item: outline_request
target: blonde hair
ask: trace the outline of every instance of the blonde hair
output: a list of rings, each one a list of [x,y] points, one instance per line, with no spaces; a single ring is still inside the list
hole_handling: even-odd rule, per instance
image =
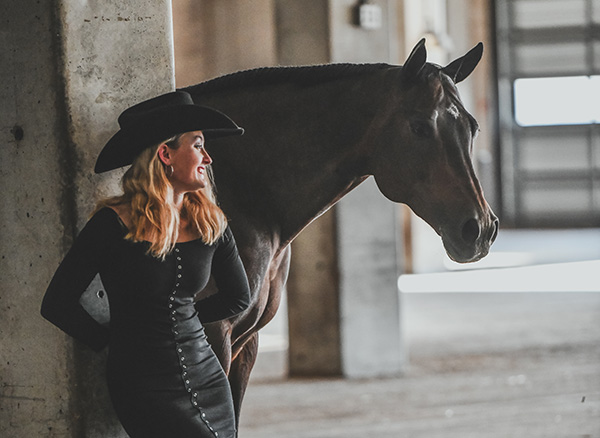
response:
[[[173,202],[173,188],[165,172],[165,167],[158,157],[158,149],[163,143],[174,149],[179,147],[180,134],[145,150],[134,161],[132,165],[123,176],[122,181],[123,194],[102,200],[97,205],[95,211],[108,207],[127,204],[131,207],[130,228],[125,238],[135,242],[150,241],[148,253],[155,257],[163,259],[172,251],[179,236],[180,218],[188,219],[190,229],[199,235],[203,242],[210,245],[216,242],[223,234],[227,226],[226,216],[217,204],[213,188],[213,180],[210,166],[207,167],[209,179],[205,188],[185,194],[180,213]]]

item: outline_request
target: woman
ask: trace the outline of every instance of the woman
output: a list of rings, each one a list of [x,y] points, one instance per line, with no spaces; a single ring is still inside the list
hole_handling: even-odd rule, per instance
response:
[[[70,335],[97,350],[109,345],[107,368],[108,388],[117,414],[128,434],[135,438],[235,437],[236,431],[231,391],[225,374],[207,341],[202,324],[230,317],[244,311],[249,305],[248,281],[226,218],[215,202],[208,171],[212,160],[204,148],[204,138],[243,134],[243,130],[222,113],[194,104],[188,93],[173,92],[141,103],[124,111],[119,118],[120,129],[101,151],[95,167],[97,173],[134,163],[122,178],[123,194],[101,202],[54,275],[42,303],[42,315]],[[79,299],[97,272],[101,277],[109,299],[111,315],[110,329],[99,324],[79,305]],[[205,287],[212,273],[219,293],[196,302],[194,296]]]

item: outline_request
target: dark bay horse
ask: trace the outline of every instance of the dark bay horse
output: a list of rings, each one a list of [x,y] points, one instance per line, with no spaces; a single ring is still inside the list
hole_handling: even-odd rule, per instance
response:
[[[196,103],[222,109],[247,131],[241,138],[216,140],[207,146],[214,159],[213,169],[220,202],[230,220],[248,275],[252,292],[252,306],[239,317],[207,326],[208,336],[230,379],[238,417],[242,398],[257,354],[259,329],[269,322],[277,310],[288,273],[290,254],[289,244],[301,230],[369,176],[373,176],[381,192],[392,201],[406,203],[439,234],[450,257],[459,262],[473,262],[485,256],[497,234],[498,222],[485,200],[471,162],[473,140],[478,130],[477,122],[462,105],[455,85],[470,74],[482,57],[481,43],[465,55],[443,68],[426,62],[425,43],[423,39],[416,46],[403,66],[380,64],[351,65],[347,64],[304,67],[265,68],[236,73],[186,88]]]

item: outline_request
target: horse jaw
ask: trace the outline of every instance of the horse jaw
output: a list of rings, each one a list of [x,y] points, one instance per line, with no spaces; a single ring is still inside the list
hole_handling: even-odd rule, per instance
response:
[[[410,187],[410,184],[403,183],[399,180],[392,181],[376,174],[375,181],[380,191],[389,200],[407,205],[416,215],[427,223],[441,238],[445,251],[450,259],[459,263],[472,263],[484,258],[488,253],[498,233],[498,219],[484,199],[478,204],[468,206],[460,203],[449,209],[432,200],[431,196],[432,190],[413,190],[409,193],[400,188],[405,187]],[[441,198],[452,198],[452,189]]]

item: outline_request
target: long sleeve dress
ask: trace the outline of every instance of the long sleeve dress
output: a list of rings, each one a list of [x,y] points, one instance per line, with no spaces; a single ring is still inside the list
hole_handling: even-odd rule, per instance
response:
[[[106,207],[97,212],[83,229],[53,277],[42,302],[42,315],[68,334],[98,351],[109,345],[107,368],[108,389],[116,412],[126,432],[133,438],[171,438],[235,437],[235,422],[231,392],[227,378],[207,340],[202,323],[223,319],[242,312],[249,306],[249,290],[248,281],[230,228],[214,245],[206,245],[201,239],[176,244],[175,249],[162,260],[147,254],[148,242],[132,242],[124,238],[127,230],[114,210]],[[100,325],[79,305],[80,296],[98,272],[108,295],[111,315],[110,328]],[[197,302],[193,297],[205,287],[212,273],[220,292]]]

